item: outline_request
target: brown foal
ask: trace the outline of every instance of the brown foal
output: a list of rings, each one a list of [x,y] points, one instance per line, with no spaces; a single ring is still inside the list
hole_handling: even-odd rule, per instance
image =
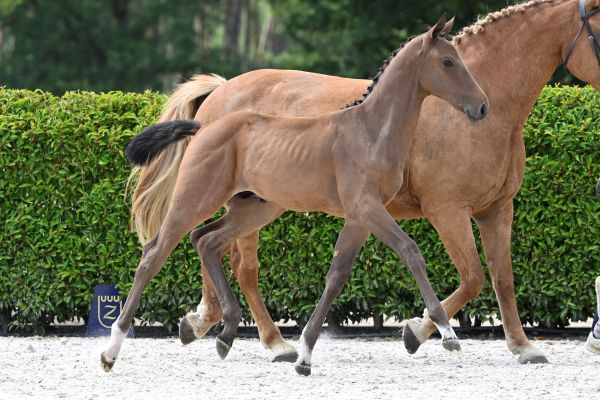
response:
[[[213,283],[223,311],[224,328],[217,338],[217,349],[222,359],[230,351],[241,317],[241,310],[225,276],[221,261],[222,252],[234,239],[245,236],[277,217],[282,209],[308,212],[321,211],[345,218],[345,224],[336,244],[334,256],[324,293],[302,335],[301,353],[295,367],[299,374],[310,374],[311,353],[328,309],[348,277],[356,254],[371,233],[396,252],[414,275],[432,320],[441,333],[443,346],[449,350],[460,350],[459,344],[446,315],[427,278],[424,260],[416,245],[400,228],[385,207],[401,188],[404,174],[403,168],[412,143],[422,103],[430,94],[443,99],[474,121],[485,117],[488,105],[486,96],[475,81],[452,45],[440,36],[452,28],[443,17],[432,29],[407,43],[392,59],[367,98],[359,105],[311,118],[270,116],[241,111],[231,114],[208,125],[192,139],[181,162],[170,206],[158,233],[144,248],[132,289],[120,317],[113,325],[110,345],[101,355],[102,366],[108,371],[113,366],[146,284],[160,270],[166,259],[186,233],[209,218],[237,194],[240,201],[246,192],[254,192],[264,203],[260,211],[233,223],[223,218],[219,227],[201,236],[197,230],[191,236]],[[149,127],[134,139],[128,149],[129,160],[141,165],[152,158],[155,148],[148,143],[165,140],[177,140],[196,133],[200,124],[193,121],[173,121]]]
[[[481,292],[485,278],[473,232],[472,219],[478,224],[493,287],[497,297],[507,344],[520,363],[547,362],[545,354],[527,339],[520,321],[514,290],[510,245],[513,214],[512,200],[521,186],[525,164],[523,126],[541,90],[561,62],[578,78],[600,90],[600,66],[590,47],[587,30],[582,28],[581,8],[591,14],[600,9],[599,0],[535,0],[491,13],[475,24],[464,29],[453,41],[455,47],[489,97],[492,106],[488,117],[479,124],[469,124],[462,115],[438,99],[430,98],[424,102],[413,146],[407,163],[406,174],[401,190],[386,208],[395,219],[427,218],[437,231],[461,278],[461,283],[454,293],[442,302],[450,317]],[[169,101],[161,120],[193,118],[209,122],[238,110],[248,110],[268,114],[299,116],[312,116],[338,109],[358,98],[371,81],[344,78],[299,71],[257,70],[226,80],[201,75],[179,87]],[[188,138],[166,147],[155,160],[143,167],[133,198],[132,214],[141,239],[154,236],[163,219],[171,197],[173,184]],[[231,266],[250,307],[264,345],[274,353],[274,360],[295,359],[295,349],[285,341],[270,317],[258,290],[258,231],[235,241],[231,255]],[[185,344],[202,336],[221,319],[222,312],[207,273],[203,272],[203,296],[197,312],[186,315],[180,326],[180,338]],[[410,353],[415,352],[436,328],[430,318],[412,319],[405,330],[409,336],[405,343]],[[600,14],[587,18],[591,30],[600,38]]]

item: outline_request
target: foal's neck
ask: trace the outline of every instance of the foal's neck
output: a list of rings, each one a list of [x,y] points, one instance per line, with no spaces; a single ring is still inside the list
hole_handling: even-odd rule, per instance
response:
[[[397,55],[391,60],[371,92],[362,104],[353,107],[348,110],[361,120],[361,123],[369,133],[371,140],[378,142],[382,140],[392,148],[396,145],[403,147],[410,147],[416,128],[421,107],[426,95],[419,82],[419,72],[421,67],[419,50],[422,42],[420,38],[415,38],[401,49]]]
[[[577,13],[576,1],[558,1],[525,8],[522,12],[517,12],[485,24],[481,32],[461,36],[456,46],[459,53],[488,96],[491,108],[496,116],[514,122],[519,127],[523,126],[541,91],[556,69],[562,62],[562,51],[566,44],[575,34],[579,26],[574,15]]]

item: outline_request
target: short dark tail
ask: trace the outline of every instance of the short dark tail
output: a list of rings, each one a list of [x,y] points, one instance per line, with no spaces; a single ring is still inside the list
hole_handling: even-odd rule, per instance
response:
[[[131,164],[139,166],[145,166],[168,145],[189,136],[195,135],[201,125],[198,121],[192,120],[175,120],[158,123],[145,128],[142,132],[135,136],[126,149],[126,157]]]

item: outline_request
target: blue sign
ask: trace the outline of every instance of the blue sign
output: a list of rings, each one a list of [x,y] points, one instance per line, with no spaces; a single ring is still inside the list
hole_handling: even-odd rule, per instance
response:
[[[92,306],[89,314],[86,333],[86,336],[109,336],[111,326],[118,318],[123,308],[126,299],[120,297],[119,289],[112,285],[96,285],[93,295]],[[133,329],[132,326],[128,332],[127,337],[133,337]]]

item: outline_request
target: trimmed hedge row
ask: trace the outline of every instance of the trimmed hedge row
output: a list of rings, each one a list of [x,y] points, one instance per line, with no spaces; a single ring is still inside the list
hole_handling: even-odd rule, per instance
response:
[[[0,218],[4,225],[0,233],[0,312],[14,328],[27,328],[42,332],[47,323],[87,316],[94,284],[114,283],[128,292],[141,251],[135,235],[128,229],[129,201],[123,194],[130,169],[122,153],[133,135],[156,120],[165,97],[152,93],[68,93],[59,98],[40,91],[0,90],[0,205]],[[512,250],[518,304],[524,322],[549,326],[565,326],[569,320],[584,320],[593,313],[593,278],[600,273],[599,223],[600,207],[594,196],[594,186],[600,173],[600,94],[588,88],[556,87],[545,89],[526,126],[527,170],[522,190],[515,201],[516,217],[513,231]],[[260,252],[262,293],[274,318],[303,320],[310,315],[324,287],[324,279],[342,221],[325,215],[288,213],[262,231]],[[423,306],[414,279],[387,248],[371,238],[359,256],[353,275],[332,309],[338,320],[357,320],[377,313],[401,319],[422,313]],[[146,290],[137,315],[147,322],[158,321],[173,329],[179,318],[199,302],[202,288],[197,255],[186,239],[171,256],[166,265]],[[440,297],[448,296],[458,285],[459,277],[434,230],[426,220],[400,223],[419,245],[426,259],[431,282]],[[482,294],[463,310],[463,315],[482,319],[498,316],[496,301],[489,280]]]

